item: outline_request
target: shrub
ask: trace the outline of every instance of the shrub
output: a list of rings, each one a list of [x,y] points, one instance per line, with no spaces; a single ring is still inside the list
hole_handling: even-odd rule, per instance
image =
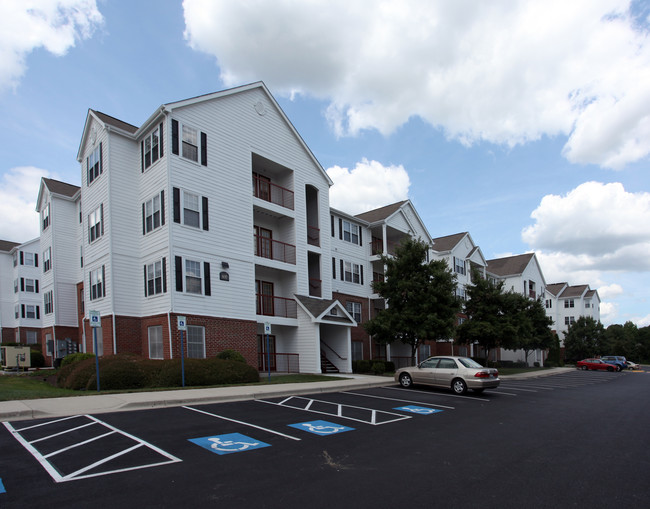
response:
[[[137,389],[146,387],[148,380],[147,375],[142,365],[136,357],[117,355],[100,359],[100,389],[111,390]],[[96,371],[93,371],[85,387],[88,390],[97,390]]]
[[[32,368],[41,368],[45,366],[45,359],[43,355],[40,351],[36,350],[30,350],[30,364]]]
[[[226,360],[231,360],[245,363],[246,361],[243,355],[239,352],[233,349],[227,349],[217,354],[215,358]]]
[[[394,362],[390,361],[385,361],[384,364],[385,368],[385,372],[395,372],[395,366]]]
[[[370,361],[366,360],[360,360],[356,361],[352,361],[352,368],[354,373],[368,373],[372,370],[371,369]]]
[[[373,374],[378,375],[383,375],[385,371],[385,363],[381,361],[374,361],[371,368]]]
[[[93,358],[94,360],[95,355],[91,353],[76,353],[65,356],[61,362],[61,367],[81,361],[86,359]]]

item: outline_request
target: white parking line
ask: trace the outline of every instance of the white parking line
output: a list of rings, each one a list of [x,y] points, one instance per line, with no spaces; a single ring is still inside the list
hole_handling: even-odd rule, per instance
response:
[[[295,437],[276,431],[253,424],[233,419],[208,412],[187,406],[183,406],[183,408],[200,413],[213,417],[228,421],[262,430],[277,435],[294,440],[299,441],[302,439]]]
[[[442,392],[431,393],[437,396],[454,397],[461,398],[465,400],[472,400],[482,402],[489,402],[490,400],[486,398],[480,398],[469,396],[462,396],[454,394],[449,394]],[[407,389],[399,387],[392,387],[388,386],[383,388],[385,389],[399,391],[404,391],[413,392],[413,389]]]
[[[391,398],[358,393],[345,391],[342,393],[366,397],[394,401],[401,401],[399,402],[418,404],[448,409],[455,409],[455,407],[435,404],[429,403],[420,402],[420,401],[407,400],[400,398]]]

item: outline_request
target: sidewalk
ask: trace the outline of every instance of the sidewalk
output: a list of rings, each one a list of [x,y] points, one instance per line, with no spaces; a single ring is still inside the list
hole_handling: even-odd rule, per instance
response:
[[[341,380],[318,382],[229,387],[112,394],[103,394],[27,400],[20,400],[0,402],[0,422],[45,418],[52,418],[83,414],[91,414],[159,408],[188,405],[239,401],[297,395],[355,390],[393,385],[397,384],[392,377],[383,377],[351,374],[341,376]],[[518,380],[548,376],[573,370],[576,368],[554,368],[546,370],[515,375],[501,376],[502,380]]]
[[[199,404],[216,403],[308,394],[334,392],[346,390],[355,390],[392,385],[396,384],[391,377],[352,375],[342,375],[341,380],[318,382],[228,387],[114,394],[101,394],[55,398],[6,401],[0,402],[0,421],[15,421],[32,419],[62,417],[83,414],[90,414],[147,409]]]

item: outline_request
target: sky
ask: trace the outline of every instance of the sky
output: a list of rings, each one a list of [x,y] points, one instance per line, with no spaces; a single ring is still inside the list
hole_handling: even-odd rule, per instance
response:
[[[95,109],[139,127],[159,105],[262,80],[335,184],[330,189],[330,206],[354,214],[410,198],[433,238],[467,231],[487,259],[535,251],[547,283],[589,284],[601,297],[601,320],[605,326],[630,321],[641,327],[650,324],[650,1],[606,0],[490,0],[383,0],[184,0],[1,0],[0,5],[0,239],[23,243],[39,236],[35,205],[41,176],[79,185],[82,173],[76,157],[88,108]]]

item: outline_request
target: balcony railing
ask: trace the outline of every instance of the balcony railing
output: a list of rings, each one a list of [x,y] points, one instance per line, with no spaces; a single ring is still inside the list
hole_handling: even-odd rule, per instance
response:
[[[529,290],[529,298],[533,299],[534,301],[536,298],[536,292],[533,290]]]
[[[269,371],[269,356],[270,358],[270,370],[272,371],[284,373],[299,373],[299,354],[291,353],[273,353],[269,354],[263,353],[258,353],[258,371]]]
[[[383,240],[377,237],[373,237],[371,243],[372,255],[379,255],[383,254]],[[388,241],[387,246],[388,254],[393,255],[395,254],[395,250],[399,243],[397,242]]]
[[[296,247],[293,245],[257,235],[254,235],[255,245],[255,255],[258,256],[283,262],[292,264],[296,264]]]
[[[312,226],[307,226],[307,240],[308,244],[316,246],[320,246],[320,229]]]
[[[294,193],[291,191],[282,187],[272,183],[268,180],[253,176],[253,195],[258,198],[281,206],[289,209],[294,210]]]
[[[292,299],[261,294],[256,294],[256,313],[259,315],[273,316],[289,318],[297,318],[297,306],[296,301]]]
[[[322,295],[322,282],[320,279],[310,278],[309,281],[309,295],[312,296],[317,297],[321,297]]]

